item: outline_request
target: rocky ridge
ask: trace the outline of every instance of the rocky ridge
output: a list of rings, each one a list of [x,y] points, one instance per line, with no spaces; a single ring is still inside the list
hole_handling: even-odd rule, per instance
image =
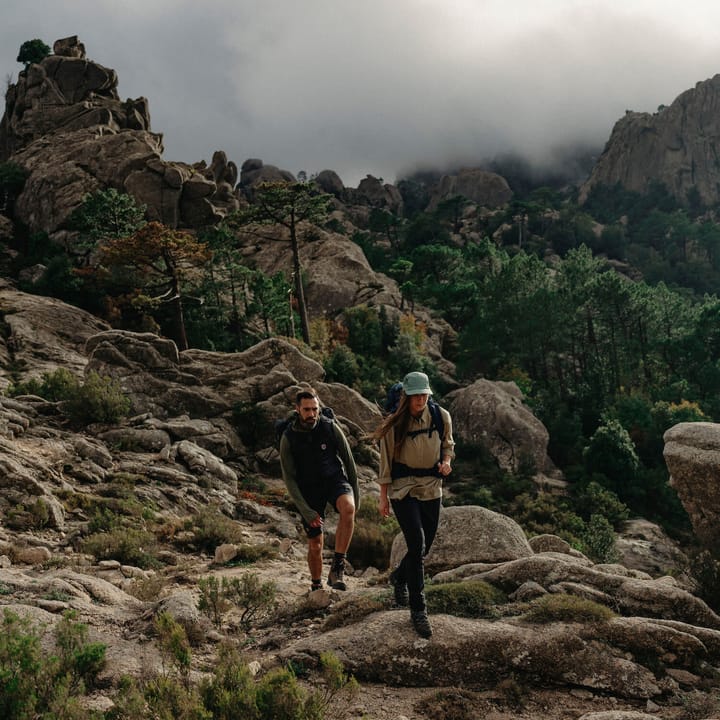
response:
[[[717,120],[720,103],[720,75],[715,75],[680,94],[670,105],[661,107],[654,113],[628,111],[615,125],[603,152],[594,166],[589,178],[581,189],[580,197],[581,203],[594,186],[601,184],[613,187],[618,183],[626,189],[644,194],[652,181],[662,182],[680,202],[687,203],[689,191],[697,192],[701,201],[710,207],[720,201],[720,172],[715,161],[720,147],[720,125]]]

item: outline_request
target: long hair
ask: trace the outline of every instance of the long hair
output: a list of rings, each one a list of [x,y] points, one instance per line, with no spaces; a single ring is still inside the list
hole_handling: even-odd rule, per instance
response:
[[[398,405],[394,412],[386,416],[379,425],[369,436],[371,439],[380,440],[386,436],[389,432],[394,431],[395,445],[396,453],[400,449],[406,438],[410,422],[410,416],[408,396],[402,390]]]

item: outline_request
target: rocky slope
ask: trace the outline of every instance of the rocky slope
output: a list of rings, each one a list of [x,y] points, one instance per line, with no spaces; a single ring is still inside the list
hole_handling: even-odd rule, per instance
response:
[[[312,669],[322,651],[332,650],[362,685],[347,713],[377,720],[426,717],[563,718],[683,717],[683,702],[714,687],[720,658],[720,618],[677,579],[620,565],[596,565],[553,535],[528,540],[514,521],[480,507],[447,507],[427,565],[432,588],[483,581],[506,599],[477,618],[433,612],[434,638],[422,641],[411,630],[407,610],[393,608],[383,569],[402,551],[402,538],[396,537],[391,556],[355,568],[348,593],[320,591],[309,596],[304,544],[294,515],[285,503],[270,428],[258,428],[259,419],[284,414],[300,381],[311,381],[345,426],[359,462],[361,488],[370,503],[375,492],[376,453],[362,437],[379,419],[379,411],[345,386],[323,383],[322,368],[283,340],[265,341],[243,353],[178,352],[171,342],[153,335],[101,329],[86,339],[84,372],[94,370],[117,379],[133,401],[129,417],[119,425],[72,426],[60,405],[32,396],[0,397],[0,508],[0,604],[52,627],[68,608],[90,627],[91,637],[108,645],[108,663],[90,703],[95,708],[109,708],[121,675],[146,675],[160,669],[162,662],[151,620],[165,610],[193,632],[194,669],[202,675],[225,636],[242,640],[247,658],[260,675],[286,660]],[[482,412],[505,416],[494,451],[502,464],[528,449],[542,457],[545,440],[514,390],[482,383],[446,399],[463,438]],[[217,628],[198,608],[200,578],[240,577],[251,571],[278,584],[281,620],[257,625],[249,636],[230,613]],[[112,511],[152,529],[152,568],[140,561],[100,559],[90,542],[101,518]],[[553,597],[592,600],[615,611],[608,619],[530,618],[536,604]],[[210,508],[227,519],[238,534],[213,549],[201,544],[197,519]],[[77,372],[78,345],[61,333],[45,338],[57,359],[67,350],[71,369]],[[233,563],[236,553],[249,546],[263,551],[251,566]],[[6,303],[12,304],[13,291],[6,287]],[[252,412],[232,416],[238,406]]]

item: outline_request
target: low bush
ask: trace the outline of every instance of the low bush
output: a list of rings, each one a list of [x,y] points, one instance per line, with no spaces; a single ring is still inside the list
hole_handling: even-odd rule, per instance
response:
[[[257,573],[248,572],[241,576],[229,578],[223,577],[221,582],[214,575],[199,580],[200,597],[197,607],[208,616],[218,628],[222,624],[222,616],[233,607],[240,611],[239,625],[247,632],[255,623],[265,619],[272,615],[276,607],[277,585],[271,581],[262,582]]]
[[[425,589],[427,604],[429,612],[442,613],[463,617],[470,617],[474,618],[494,616],[494,607],[507,602],[507,598],[502,592],[486,582],[480,581],[467,581],[435,584],[427,585]]]
[[[189,542],[198,550],[213,553],[219,545],[231,543],[239,544],[243,538],[240,525],[224,514],[216,507],[206,507],[185,522],[185,529],[192,531],[192,538]]]
[[[155,568],[161,565],[154,556],[155,538],[150,532],[138,528],[124,527],[117,526],[107,532],[98,532],[91,535],[82,542],[82,550],[92,555],[98,560],[112,559],[128,565],[132,565],[142,568]]]
[[[265,675],[257,682],[253,680],[246,664],[235,646],[226,645],[221,648],[219,659],[213,678],[204,682],[201,687],[201,697],[212,718],[242,718],[249,720],[322,720],[328,716],[328,711],[332,708],[331,718],[341,718],[347,715],[349,704],[357,693],[358,685],[354,678],[347,674],[338,659],[330,653],[321,653],[318,677],[313,679],[313,690],[307,691],[298,683],[296,675],[290,667],[276,668]]]
[[[27,507],[21,504],[13,507],[7,510],[5,522],[7,526],[11,529],[19,531],[30,530],[40,530],[46,526],[50,518],[50,510],[46,501],[42,498],[37,498]]]
[[[525,616],[526,621],[537,623],[564,622],[578,622],[582,623],[605,622],[615,617],[615,613],[606,606],[587,599],[572,595],[560,593],[545,595],[534,601]]]
[[[77,390],[80,384],[78,378],[65,368],[60,368],[50,373],[43,373],[41,379],[33,378],[26,381],[12,384],[7,391],[10,396],[15,396],[28,394],[37,395],[47,400],[54,401],[68,400]]]
[[[124,394],[118,382],[112,378],[101,376],[94,371],[89,373],[84,383],[65,368],[59,368],[51,373],[43,373],[42,379],[32,378],[28,381],[15,383],[7,390],[10,396],[29,394],[37,395],[51,401],[63,402],[65,411],[74,422],[83,425],[94,423],[102,423],[115,424],[130,411],[131,405],[129,398]]]
[[[703,548],[690,553],[687,570],[695,584],[695,593],[703,600],[716,612],[720,611],[720,558],[717,550],[709,548]]]
[[[123,392],[118,382],[111,378],[101,376],[93,371],[88,374],[84,384],[80,386],[74,394],[66,400],[65,410],[73,421],[84,426],[92,423],[115,424],[128,414],[131,408],[130,400]]]
[[[582,549],[586,555],[594,561],[600,563],[614,563],[620,558],[616,545],[616,537],[611,523],[606,517],[600,514],[592,514],[585,530],[581,535]]]
[[[99,714],[88,711],[80,702],[88,688],[92,687],[105,664],[105,644],[87,642],[87,626],[76,622],[74,612],[67,612],[56,628],[55,650],[49,654],[42,646],[43,628],[32,624],[30,620],[5,609],[0,630],[0,716],[5,720],[23,720],[36,717],[76,720],[100,718]]]

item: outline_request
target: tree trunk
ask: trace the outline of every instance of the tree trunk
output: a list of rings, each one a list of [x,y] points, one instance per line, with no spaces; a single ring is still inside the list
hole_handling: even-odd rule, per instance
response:
[[[179,281],[177,276],[173,276],[172,280],[173,298],[172,302],[177,334],[177,340],[178,350],[182,351],[187,350],[189,346],[186,333],[186,329],[184,321],[184,314],[181,293],[180,295]]]
[[[293,221],[290,226],[290,235],[293,258],[294,273],[295,279],[295,291],[301,323],[301,329],[304,342],[309,345],[310,343],[310,336],[308,316],[303,287],[298,243],[296,233],[296,229]]]

